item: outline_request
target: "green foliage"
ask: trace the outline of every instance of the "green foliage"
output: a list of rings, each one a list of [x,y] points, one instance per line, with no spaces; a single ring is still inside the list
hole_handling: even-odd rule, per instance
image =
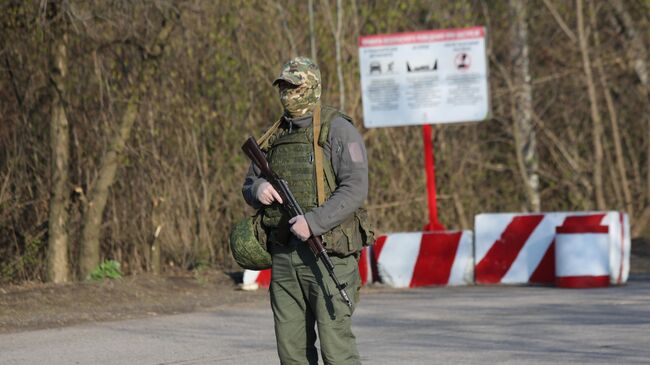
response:
[[[94,280],[113,279],[117,279],[121,278],[123,274],[120,269],[120,263],[114,260],[106,260],[96,267],[90,275],[90,279]]]

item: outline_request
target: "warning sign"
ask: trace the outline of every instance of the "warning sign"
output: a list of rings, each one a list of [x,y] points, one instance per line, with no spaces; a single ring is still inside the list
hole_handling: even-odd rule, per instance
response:
[[[480,121],[489,118],[488,73],[485,46],[485,27],[473,27],[472,28],[440,30],[365,36],[359,38],[359,53],[364,119],[366,128],[410,125]]]

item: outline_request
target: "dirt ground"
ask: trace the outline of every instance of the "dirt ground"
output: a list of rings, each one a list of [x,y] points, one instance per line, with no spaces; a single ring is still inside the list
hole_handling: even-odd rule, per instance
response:
[[[221,271],[205,270],[200,273],[177,273],[163,276],[145,275],[130,276],[120,279],[97,282],[83,282],[60,285],[33,283],[17,286],[0,286],[0,333],[65,326],[91,321],[106,321],[187,312],[223,306],[240,305],[267,300],[267,290],[247,292],[238,289],[235,278]]]
[[[199,273],[181,272],[163,276],[143,275],[131,276],[116,280],[107,280],[100,282],[84,282],[59,285],[36,283],[30,283],[18,286],[0,286],[0,333],[4,333],[37,329],[58,327],[94,321],[106,321],[205,310],[222,306],[247,305],[268,301],[268,291],[263,289],[250,292],[239,290],[237,281],[242,279],[240,275],[214,270],[204,270]],[[650,240],[634,240],[632,244],[631,269],[632,277],[650,278]]]

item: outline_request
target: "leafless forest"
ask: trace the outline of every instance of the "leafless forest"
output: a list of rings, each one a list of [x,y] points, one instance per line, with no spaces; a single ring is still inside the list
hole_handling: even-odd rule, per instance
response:
[[[0,0],[0,282],[47,281],[61,282],[84,279],[102,260],[118,260],[126,273],[159,272],[175,268],[190,269],[206,265],[235,269],[226,240],[231,223],[250,213],[239,192],[248,163],[239,147],[249,134],[261,135],[282,110],[272,82],[283,62],[296,55],[315,57],[323,72],[324,102],[351,114],[364,135],[369,154],[371,190],[367,204],[376,231],[418,230],[428,221],[421,127],[363,129],[357,42],[358,35],[483,25],[488,29],[488,50],[493,118],[482,123],[434,127],[440,218],[448,228],[472,228],[474,215],[481,212],[616,209],[630,213],[634,236],[650,236],[650,94],[648,48],[650,44],[650,2],[646,0],[425,1],[411,0],[287,0],[244,1],[224,0]]]

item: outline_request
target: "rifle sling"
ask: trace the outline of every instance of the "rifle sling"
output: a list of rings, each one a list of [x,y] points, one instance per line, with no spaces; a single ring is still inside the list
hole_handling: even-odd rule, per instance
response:
[[[313,118],[313,128],[314,136],[313,140],[314,150],[314,158],[316,174],[317,195],[318,199],[318,205],[322,206],[326,199],[325,195],[323,161],[323,153],[322,148],[318,142],[319,140],[321,129],[321,108],[319,103],[314,109]]]
[[[259,145],[262,150],[264,150],[268,149],[268,141],[270,137],[274,134],[281,124],[283,118],[281,116],[261,137],[257,139],[257,144]]]

